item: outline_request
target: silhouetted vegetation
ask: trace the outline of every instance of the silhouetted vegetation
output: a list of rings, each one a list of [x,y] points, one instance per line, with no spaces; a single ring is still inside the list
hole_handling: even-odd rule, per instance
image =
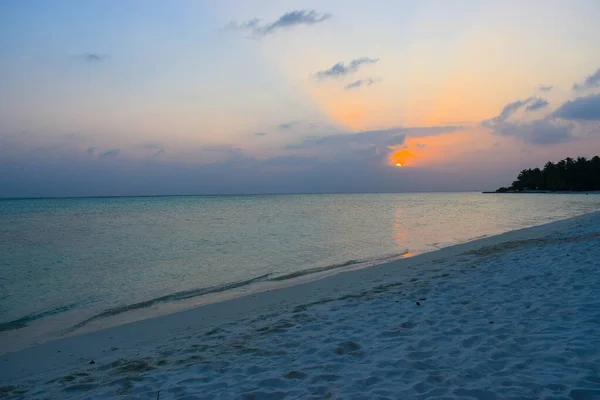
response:
[[[556,163],[551,162],[547,162],[542,170],[539,168],[522,170],[515,181],[508,187],[502,187],[495,191],[501,193],[513,191],[529,191],[533,190],[548,191],[593,191],[600,190],[600,157],[596,156],[589,160],[584,157],[578,157],[577,159],[567,158]]]

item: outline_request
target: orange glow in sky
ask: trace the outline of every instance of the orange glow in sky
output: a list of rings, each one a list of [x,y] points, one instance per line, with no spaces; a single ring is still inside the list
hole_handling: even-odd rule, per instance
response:
[[[409,161],[415,157],[415,155],[407,150],[408,149],[402,149],[394,152],[390,155],[389,160],[390,165],[394,165],[397,167],[402,167],[408,165],[409,165]]]
[[[493,147],[493,144],[496,139],[488,132],[480,128],[465,128],[467,129],[445,134],[414,138],[408,137],[403,144],[390,147],[390,152],[387,162],[389,166],[402,167],[418,167],[440,165],[459,161],[463,158],[465,154],[472,154],[488,150]]]

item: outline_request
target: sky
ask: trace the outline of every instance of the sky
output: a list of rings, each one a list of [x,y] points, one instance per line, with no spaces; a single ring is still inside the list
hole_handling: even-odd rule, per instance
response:
[[[0,2],[0,197],[35,197],[252,193],[389,192],[491,190],[510,184],[520,170],[569,157],[591,157],[600,153],[600,29],[598,0],[464,0],[282,1],[22,0]]]

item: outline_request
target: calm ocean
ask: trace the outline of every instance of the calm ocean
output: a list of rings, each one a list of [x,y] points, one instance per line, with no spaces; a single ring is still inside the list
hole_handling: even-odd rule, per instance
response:
[[[544,223],[600,209],[600,195],[581,195],[571,194],[487,195],[476,193],[433,193],[425,194],[279,195],[251,196],[163,197],[8,200],[0,201],[0,339],[15,335],[41,338],[40,332],[56,334],[92,322],[101,326],[102,318],[151,308],[160,303],[173,304],[211,292],[239,287],[256,280],[280,280],[321,269],[338,268],[363,262],[380,262],[400,257],[406,253],[421,253],[483,236]]]

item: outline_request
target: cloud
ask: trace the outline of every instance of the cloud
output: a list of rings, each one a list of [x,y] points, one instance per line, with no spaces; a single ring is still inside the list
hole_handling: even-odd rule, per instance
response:
[[[391,146],[399,145],[404,143],[406,137],[421,137],[453,132],[464,128],[460,126],[435,126],[433,127],[401,127],[379,130],[373,130],[342,134],[336,134],[319,137],[306,137],[300,143],[289,145],[285,148],[291,150],[330,146],[337,149],[349,146],[356,148],[372,147],[372,146],[384,148]]]
[[[525,100],[507,104],[498,116],[481,122],[481,125],[491,129],[493,134],[504,136],[511,136],[519,139],[527,143],[544,145],[562,143],[582,138],[586,136],[585,132],[595,133],[597,129],[597,123],[600,119],[600,94],[576,98],[566,102],[542,119],[528,122],[518,121],[509,121],[510,117],[524,106],[526,111],[535,111],[548,106],[548,101],[535,97],[531,97]]]
[[[152,157],[157,157],[161,155],[166,153],[166,151],[163,146],[163,145],[157,143],[147,142],[148,143],[143,143],[133,147],[136,148],[140,148],[146,150],[150,150],[153,152],[149,155]]]
[[[120,150],[118,149],[112,149],[103,153],[98,157],[103,158],[115,157],[119,155],[120,154]]]
[[[505,105],[499,115],[493,118],[486,120],[482,121],[482,125],[489,128],[493,128],[500,125],[504,123],[521,108],[526,107],[526,111],[534,111],[543,108],[549,104],[546,100],[536,97],[532,96],[524,100],[519,100]]]
[[[552,115],[557,118],[560,118],[565,120],[580,121],[600,121],[600,94],[596,95],[592,95],[584,97],[580,97],[563,104],[554,111]]]
[[[526,111],[535,111],[543,108],[549,105],[549,102],[544,99],[538,98],[532,102],[528,105],[526,107]]]
[[[241,23],[237,23],[233,21],[230,22],[227,26],[228,29],[255,29],[259,26],[260,22],[260,18],[255,18]]]
[[[513,122],[505,122],[496,127],[493,131],[494,134],[504,136],[511,136],[530,144],[547,145],[569,142],[574,139],[572,132],[572,126],[560,124],[555,120],[546,118],[525,123]]]
[[[501,123],[505,121],[509,118],[521,108],[527,104],[529,99],[523,101],[521,100],[510,103],[504,106],[499,115],[493,118],[483,121],[482,124],[483,125],[490,128]]]
[[[357,71],[361,65],[366,64],[373,64],[379,61],[379,58],[374,58],[363,57],[353,60],[346,66],[343,62],[338,62],[328,69],[316,72],[315,76],[319,79],[335,78],[342,77]]]
[[[255,136],[264,136],[267,134],[264,132],[256,132],[252,134]]]
[[[300,122],[298,121],[291,121],[289,122],[280,124],[278,127],[279,130],[287,130],[291,129],[296,126],[300,124]]]
[[[86,148],[85,153],[88,155],[92,157],[100,159],[103,158],[109,158],[118,156],[120,153],[120,149],[110,149],[105,151],[101,151],[96,147],[91,147],[87,149]]]
[[[534,111],[547,107],[549,103],[544,99],[536,97],[530,97],[524,100],[516,101],[505,105],[499,115],[493,118],[482,121],[481,125],[491,129],[493,134],[503,136],[511,136],[530,144],[547,145],[567,142],[575,138],[572,133],[574,127],[569,124],[562,124],[551,116],[541,119],[529,122],[509,121],[509,118],[519,110],[524,107],[526,111]]]
[[[553,85],[539,85],[539,90],[543,92],[549,92],[553,89]]]
[[[78,58],[84,61],[84,62],[93,63],[101,62],[105,61],[110,58],[109,57],[108,55],[104,54],[96,53],[92,53],[88,52],[81,55]]]
[[[257,38],[261,38],[282,29],[288,29],[296,26],[305,25],[310,26],[324,21],[332,17],[332,15],[328,13],[320,13],[315,10],[294,10],[286,13],[279,17],[276,21],[262,25],[260,24],[261,20],[257,18],[242,22],[242,23],[231,22],[226,28],[235,29],[250,30],[253,36]]]
[[[572,89],[576,91],[584,90],[585,89],[596,88],[600,87],[600,67],[596,72],[586,78],[582,84],[577,84],[577,83],[573,85]]]
[[[367,78],[359,80],[358,80],[345,86],[343,89],[348,90],[361,87],[362,86],[369,86],[375,83],[380,81],[380,79],[376,78]]]

